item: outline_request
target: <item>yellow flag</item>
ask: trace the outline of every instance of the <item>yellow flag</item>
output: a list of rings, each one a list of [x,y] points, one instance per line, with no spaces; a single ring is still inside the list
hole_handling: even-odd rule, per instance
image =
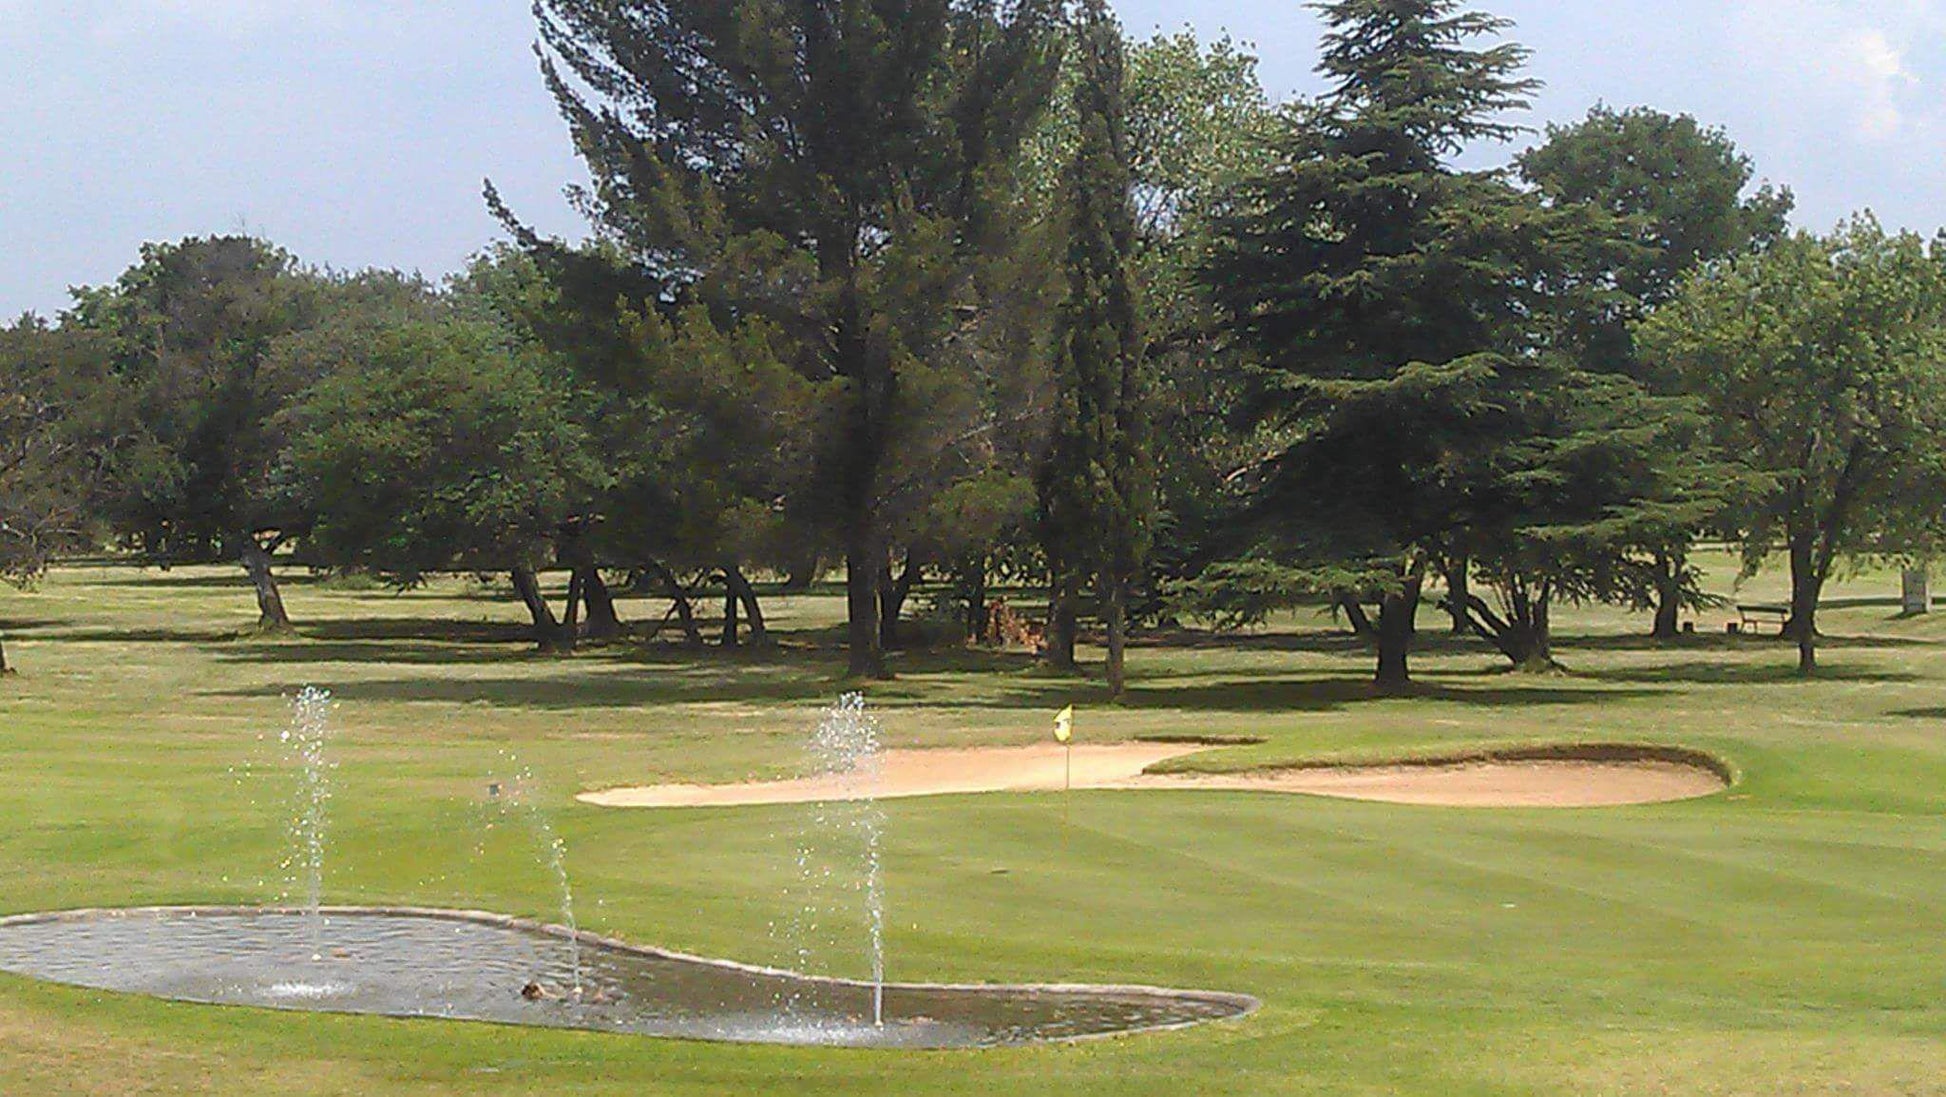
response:
[[[1072,735],[1072,723],[1074,712],[1074,705],[1068,705],[1055,717],[1054,734],[1056,741],[1065,744],[1071,741]]]

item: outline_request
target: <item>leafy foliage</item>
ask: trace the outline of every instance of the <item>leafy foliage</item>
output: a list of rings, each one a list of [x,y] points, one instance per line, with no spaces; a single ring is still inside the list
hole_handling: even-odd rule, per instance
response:
[[[1789,548],[1793,582],[1793,630],[1800,640],[1802,671],[1814,670],[1816,597],[1840,560],[1863,555],[1918,556],[1938,542],[1946,381],[1946,253],[1911,234],[1888,234],[1867,216],[1848,223],[1827,239],[1795,234],[1765,252],[1696,272],[1669,303],[1641,325],[1637,333],[1651,362],[1678,375],[1703,401],[1724,452],[1746,470],[1751,489],[1729,516],[1752,572],[1780,541]]]

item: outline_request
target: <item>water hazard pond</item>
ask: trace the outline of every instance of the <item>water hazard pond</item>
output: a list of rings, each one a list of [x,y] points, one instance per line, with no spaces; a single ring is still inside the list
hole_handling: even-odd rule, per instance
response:
[[[59,983],[202,1003],[413,1017],[447,1018],[723,1041],[910,1048],[994,1046],[1169,1028],[1244,1015],[1257,1005],[1245,995],[1115,987],[885,986],[883,1025],[872,1024],[872,986],[802,976],[644,949],[586,935],[576,939],[562,930],[493,915],[448,912],[332,910],[318,923],[298,913],[236,909],[171,908],[36,915],[0,920],[0,970]],[[583,992],[571,994],[578,961]]]

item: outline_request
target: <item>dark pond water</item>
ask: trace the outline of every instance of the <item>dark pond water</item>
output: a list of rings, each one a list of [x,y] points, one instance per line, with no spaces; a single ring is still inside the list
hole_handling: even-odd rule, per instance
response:
[[[990,1046],[1076,1038],[1178,1026],[1243,1015],[1257,1003],[1239,995],[1122,988],[1051,988],[886,986],[883,1025],[872,1024],[872,987],[666,954],[584,936],[578,948],[583,991],[573,994],[574,941],[563,931],[493,916],[431,912],[331,911],[316,923],[295,912],[168,909],[31,916],[0,921],[0,970],[66,984],[194,1002],[318,1011],[461,1019],[724,1041],[910,1048]]]

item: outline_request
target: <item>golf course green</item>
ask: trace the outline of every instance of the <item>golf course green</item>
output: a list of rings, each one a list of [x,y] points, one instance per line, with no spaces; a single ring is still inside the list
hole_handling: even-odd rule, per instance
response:
[[[1678,746],[1721,758],[1737,779],[1725,792],[1684,802],[1594,809],[1421,807],[1240,791],[1134,790],[957,795],[886,801],[887,977],[901,981],[1149,984],[1240,992],[1264,1001],[1256,1015],[1179,1032],[1001,1050],[910,1052],[739,1046],[497,1026],[197,1006],[0,978],[0,1094],[847,1094],[1946,1095],[1946,614],[1899,618],[1896,573],[1834,583],[1819,621],[1827,634],[1818,678],[1799,682],[1788,643],[1724,633],[1735,609],[1702,612],[1695,635],[1667,644],[1646,640],[1647,620],[1598,607],[1560,613],[1557,675],[1511,674],[1484,644],[1446,637],[1443,616],[1425,611],[1413,698],[1376,699],[1366,650],[1316,613],[1232,637],[1187,630],[1139,638],[1125,701],[1110,707],[1098,682],[1047,675],[1026,655],[947,648],[895,656],[895,680],[865,687],[890,748],[1008,746],[1045,741],[1055,710],[1074,702],[1079,743],[1178,735],[1250,739],[1164,764],[1218,772],[1331,760],[1362,763],[1577,742]],[[294,637],[241,636],[256,610],[240,569],[149,570],[105,563],[62,566],[28,594],[0,590],[0,626],[18,674],[0,682],[0,915],[84,907],[274,903],[287,897],[291,778],[278,747],[292,693],[315,684],[337,699],[324,901],[462,908],[553,920],[556,884],[527,835],[488,808],[487,783],[526,767],[564,844],[582,928],[635,943],[762,964],[786,964],[793,842],[806,824],[803,805],[616,811],[575,801],[591,788],[792,777],[820,712],[844,689],[841,591],[765,595],[777,650],[696,653],[648,640],[559,657],[533,654],[509,591],[456,578],[406,593],[290,574]],[[863,975],[862,919],[825,928],[860,948],[827,956],[831,975]],[[1735,597],[1775,598],[1782,574],[1767,571]],[[1734,563],[1712,555],[1710,586],[1729,595]],[[654,622],[666,604],[624,600],[625,618]]]

